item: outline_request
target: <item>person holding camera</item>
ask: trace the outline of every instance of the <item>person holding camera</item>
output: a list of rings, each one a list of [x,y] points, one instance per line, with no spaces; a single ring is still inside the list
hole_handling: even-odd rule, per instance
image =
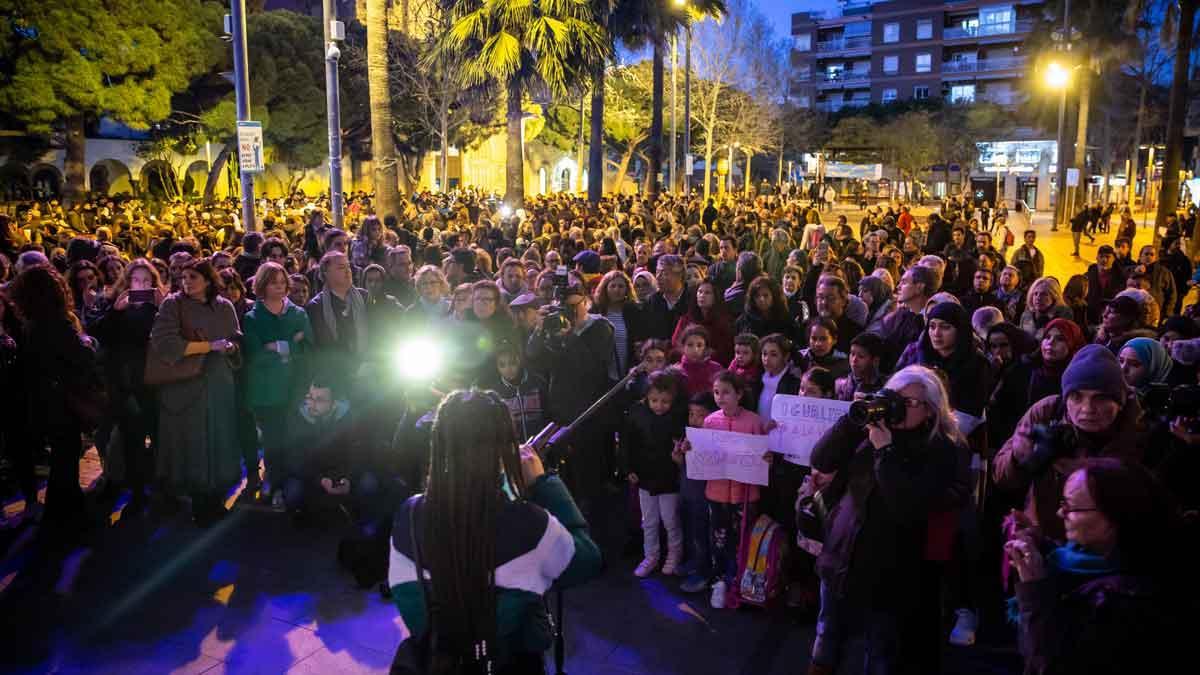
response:
[[[551,420],[564,426],[569,424],[604,394],[616,380],[614,328],[605,318],[589,313],[590,298],[582,284],[573,283],[556,291],[559,297],[555,303],[540,309],[538,327],[527,342],[527,355],[532,366],[547,375],[549,382],[547,409]],[[587,421],[572,435],[565,472],[569,484],[578,495],[585,514],[598,493],[606,474],[605,430],[610,426],[610,421],[600,416]]]
[[[912,632],[921,615],[920,608],[937,590],[920,584],[930,514],[959,506],[962,496],[956,488],[961,455],[966,454],[966,443],[949,403],[949,395],[940,377],[931,369],[915,364],[895,373],[875,400],[860,403],[869,411],[862,417],[847,415],[818,441],[812,455],[813,470],[828,486],[824,488],[829,511],[824,547],[816,563],[821,582],[821,606],[809,673],[856,672],[869,672],[895,672],[915,658]],[[866,441],[854,426],[854,419],[865,424]]]
[[[1062,374],[1062,394],[1045,398],[1034,404],[1019,421],[1013,434],[1003,445],[993,459],[993,478],[1000,489],[1025,491],[1024,517],[1051,539],[1061,542],[1065,533],[1061,522],[1056,516],[1058,498],[1067,476],[1091,457],[1113,457],[1132,462],[1141,462],[1146,448],[1147,433],[1142,423],[1142,407],[1127,386],[1118,359],[1103,345],[1091,344],[1079,350]]]
[[[544,672],[543,653],[554,639],[542,596],[553,586],[565,588],[585,582],[601,573],[601,555],[572,497],[556,475],[546,474],[538,454],[529,446],[519,447],[508,409],[495,393],[472,390],[452,392],[438,407],[432,431],[429,480],[425,493],[411,498],[399,508],[394,520],[389,555],[388,588],[410,634],[397,650],[391,673],[442,673],[479,672],[520,675]]]
[[[1177,512],[1166,491],[1143,467],[1113,458],[1088,458],[1067,477],[1055,513],[1068,542],[1061,546],[1041,538],[1035,528],[1019,527],[1004,547],[1008,558],[1020,577],[1015,589],[1019,612],[1019,644],[1027,674],[1072,673],[1102,674],[1171,672],[1178,670],[1188,644],[1184,633],[1185,619],[1194,609],[1193,585],[1180,574],[1194,558],[1177,548],[1180,541]]]

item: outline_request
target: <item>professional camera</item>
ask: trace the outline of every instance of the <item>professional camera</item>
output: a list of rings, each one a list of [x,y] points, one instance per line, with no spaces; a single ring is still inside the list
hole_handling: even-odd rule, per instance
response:
[[[1143,406],[1148,415],[1167,421],[1180,417],[1189,419],[1188,433],[1200,433],[1200,419],[1196,419],[1200,412],[1200,385],[1183,385],[1173,386],[1162,383],[1150,384],[1143,398]]]
[[[554,299],[543,320],[542,328],[548,335],[558,335],[570,327],[571,323],[566,313],[568,309],[564,303],[569,285],[568,271],[566,265],[558,265],[554,277]]]
[[[1054,422],[1050,424],[1036,424],[1031,427],[1030,434],[1036,445],[1044,445],[1054,449],[1054,455],[1066,454],[1075,448],[1078,441],[1077,432],[1071,424],[1063,422]]]
[[[852,403],[847,413],[848,420],[859,426],[864,426],[877,421],[882,421],[890,425],[900,424],[906,417],[906,408],[904,400],[897,392],[885,388]]]

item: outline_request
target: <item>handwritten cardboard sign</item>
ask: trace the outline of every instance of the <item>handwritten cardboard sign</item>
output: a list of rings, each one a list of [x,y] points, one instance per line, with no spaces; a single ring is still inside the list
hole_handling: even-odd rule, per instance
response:
[[[810,465],[813,447],[818,439],[839,419],[848,412],[851,402],[787,395],[775,395],[772,400],[771,418],[777,425],[768,436],[770,449],[783,455],[786,460],[792,463],[806,466]]]
[[[692,447],[686,456],[687,477],[696,480],[710,480],[729,479],[743,483],[765,486],[768,482],[769,464],[762,458],[767,451],[767,436],[707,429],[687,428],[687,437]]]

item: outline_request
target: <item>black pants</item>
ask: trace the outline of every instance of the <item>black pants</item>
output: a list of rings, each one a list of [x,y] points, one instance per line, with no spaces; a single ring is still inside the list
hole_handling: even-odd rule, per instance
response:
[[[56,425],[35,437],[39,444],[44,438],[51,448],[50,472],[47,484],[45,518],[48,523],[61,525],[82,520],[83,516],[84,500],[82,491],[79,485],[79,462],[82,452],[81,432],[73,421],[69,421],[65,424]],[[37,498],[36,491],[26,495],[27,503]],[[38,446],[34,445],[31,451]]]
[[[146,485],[152,481],[155,472],[154,457],[155,439],[157,435],[158,411],[157,401],[148,393],[130,394],[125,406],[114,415],[113,426],[120,429],[123,458],[125,465],[126,483],[131,492],[131,503],[135,505],[144,503]],[[152,439],[150,448],[145,447],[147,435]]]

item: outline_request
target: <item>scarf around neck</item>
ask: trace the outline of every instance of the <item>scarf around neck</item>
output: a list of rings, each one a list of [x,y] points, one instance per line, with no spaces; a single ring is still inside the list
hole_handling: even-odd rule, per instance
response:
[[[355,343],[352,347],[352,351],[356,353],[362,353],[366,351],[367,339],[367,332],[365,304],[361,295],[356,288],[351,287],[347,293],[346,302],[350,317],[354,324],[355,330]],[[329,330],[334,341],[338,340],[337,322],[332,302],[333,293],[331,289],[326,288],[322,293],[322,318]]]

